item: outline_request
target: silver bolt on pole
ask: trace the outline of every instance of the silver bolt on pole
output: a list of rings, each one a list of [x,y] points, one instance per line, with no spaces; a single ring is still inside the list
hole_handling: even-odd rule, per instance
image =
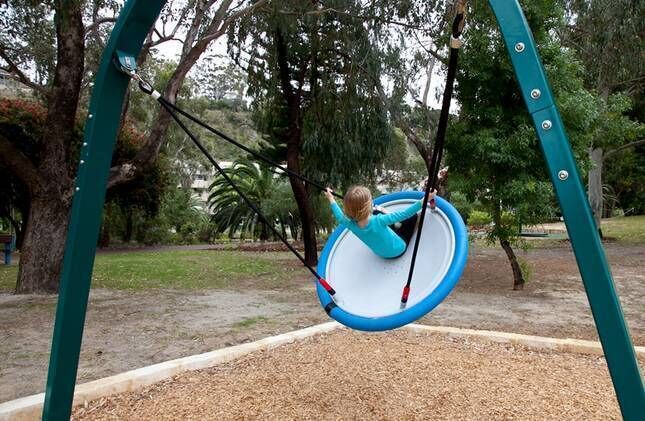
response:
[[[558,173],[558,178],[562,181],[564,181],[569,178],[567,177],[569,176],[568,171],[564,170],[560,170]]]
[[[538,89],[533,89],[530,94],[531,98],[536,99],[540,98],[541,94],[541,91]]]
[[[550,120],[544,120],[541,125],[544,130],[550,130],[552,126],[552,124]]]
[[[525,49],[525,45],[523,42],[519,42],[517,43],[516,43],[514,48],[516,52],[520,53],[524,51]]]

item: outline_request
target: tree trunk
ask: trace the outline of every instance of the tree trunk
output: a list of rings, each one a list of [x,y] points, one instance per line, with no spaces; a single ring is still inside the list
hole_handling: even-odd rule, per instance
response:
[[[261,242],[265,242],[269,240],[270,238],[269,228],[267,224],[260,221],[258,221],[259,229],[259,239]]]
[[[40,155],[44,158],[38,163],[38,177],[40,181],[36,183],[23,180],[30,188],[31,196],[31,203],[22,246],[16,293],[54,293],[58,291],[68,226],[73,182],[69,167],[69,149],[74,135],[76,115],[84,67],[85,30],[82,19],[83,4],[77,1],[65,2],[58,0],[54,2],[57,40],[57,59],[54,78],[47,96],[47,112]]]
[[[35,198],[32,202],[27,221],[21,253],[16,293],[57,293],[59,286],[59,280],[62,266],[70,209],[70,205],[59,199],[50,196]]]
[[[109,226],[104,222],[101,227],[98,244],[99,249],[100,248],[105,248],[109,247],[110,243],[110,239]]]
[[[133,216],[132,214],[133,210],[129,209],[125,212],[126,223],[124,235],[123,240],[126,244],[127,243],[131,242],[134,230],[133,221]]]
[[[275,42],[277,53],[277,64],[279,69],[281,86],[285,101],[288,107],[289,127],[287,137],[287,168],[298,174],[301,172],[300,163],[302,132],[301,92],[295,93],[292,87],[290,71],[287,59],[287,47],[280,30],[276,28],[275,33]],[[302,236],[305,252],[305,264],[312,266],[317,265],[317,244],[314,227],[314,214],[306,187],[302,181],[290,175],[289,179],[299,211],[302,227]],[[299,73],[304,75],[305,71]]]
[[[506,253],[512,268],[513,274],[514,279],[513,290],[522,290],[524,286],[525,281],[522,274],[517,258],[508,240],[504,240],[500,239],[500,244]]]
[[[314,266],[318,264],[317,247],[317,240],[313,229],[314,221],[314,217],[312,209],[307,195],[305,209],[306,220],[303,220],[303,230],[302,234],[304,246],[305,258],[305,263],[310,266]]]
[[[285,221],[280,220],[280,227],[283,238],[287,239],[287,233],[286,228],[284,222]]]
[[[590,147],[588,150],[590,159],[592,164],[588,174],[588,197],[593,214],[600,237],[602,238],[601,223],[601,219],[603,212],[603,198],[602,181],[603,159],[603,149]]]
[[[294,177],[289,177],[290,182],[299,211],[302,227],[302,238],[304,245],[305,257],[305,263],[310,266],[317,265],[317,244],[314,227],[314,215],[305,186],[302,182]],[[295,172],[300,173],[298,150],[296,148],[287,146],[287,168]]]

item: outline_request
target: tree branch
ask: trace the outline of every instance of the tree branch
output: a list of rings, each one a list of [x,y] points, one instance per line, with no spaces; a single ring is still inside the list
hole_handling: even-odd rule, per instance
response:
[[[17,65],[8,55],[6,51],[4,46],[0,45],[0,57],[6,62],[8,66],[3,69],[13,74],[17,77],[18,81],[36,91],[46,96],[50,96],[50,91],[44,86],[33,82],[19,69]]]
[[[238,11],[230,15],[223,20],[219,26],[219,29],[215,32],[203,38],[203,40],[209,42],[225,34],[228,27],[234,21],[238,19],[246,16],[252,13],[270,1],[268,0],[260,0],[252,5]]]
[[[260,0],[255,3],[228,16],[226,14],[233,0],[224,0],[219,6],[213,18],[201,37],[196,36],[194,45],[185,47],[181,59],[163,92],[163,96],[173,104],[187,74],[212,41],[225,34],[227,28],[235,20],[250,14],[266,4],[270,0]],[[165,139],[165,133],[171,121],[170,115],[162,109],[158,114],[156,121],[146,141],[133,160],[110,169],[110,176],[108,182],[108,188],[132,179],[144,168],[155,160]],[[196,7],[201,5],[210,6],[214,4],[215,0],[201,2]]]
[[[428,98],[430,90],[430,88],[432,80],[432,75],[434,68],[436,59],[434,57],[429,60],[428,65],[426,69],[426,73],[427,79],[422,98],[423,98],[422,102],[425,107],[428,107]]]
[[[176,38],[169,35],[150,42],[146,47],[148,50],[161,44],[168,41],[175,41],[181,42],[185,41],[179,38]]]
[[[105,18],[100,18],[95,21],[91,24],[86,27],[85,30],[85,34],[86,36],[94,31],[98,29],[99,26],[105,23],[112,23],[116,22],[117,18],[115,17],[103,17]]]
[[[413,31],[413,33],[418,44],[423,50],[445,65],[449,64],[448,63],[448,58],[441,56],[438,52],[438,51],[425,47],[422,42],[418,37],[417,33]]]
[[[641,140],[634,141],[621,146],[607,152],[603,155],[603,161],[607,159],[609,157],[625,149],[637,146],[643,144],[645,144],[645,139],[639,139]]]
[[[348,12],[342,11],[330,7],[322,9],[313,11],[305,12],[304,15],[320,15],[324,14],[328,12],[334,13],[346,16],[354,19],[366,21],[367,20],[372,20],[384,23],[391,24],[404,27],[411,29],[421,29],[420,27],[409,24],[404,22],[388,19],[375,15],[355,15]],[[300,15],[300,13],[282,10],[278,12],[286,15]]]
[[[35,166],[29,158],[4,136],[0,134],[0,163],[11,172],[21,179],[29,189],[32,194],[38,192],[42,187],[43,179]]]
[[[197,38],[207,7],[210,7],[210,3],[206,5],[203,0],[199,0],[195,5],[195,16],[186,34],[185,40],[182,47],[181,56],[180,60],[187,56],[192,48],[194,43]],[[223,5],[219,6],[223,8]]]

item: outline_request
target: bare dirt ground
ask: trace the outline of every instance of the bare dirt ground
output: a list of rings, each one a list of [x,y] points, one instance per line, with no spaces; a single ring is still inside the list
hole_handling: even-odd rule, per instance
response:
[[[318,304],[313,285],[303,269],[302,274],[286,280],[278,289],[260,289],[253,279],[245,280],[231,290],[134,292],[93,289],[91,293],[77,382],[81,383],[147,365],[257,339],[326,321],[327,317]],[[519,255],[533,265],[534,273],[523,291],[511,291],[512,276],[503,250],[473,247],[463,278],[447,300],[419,322],[429,324],[598,340],[592,318],[571,249],[566,244],[554,249],[535,249]],[[46,378],[56,297],[18,296],[2,294],[0,298],[0,402],[43,391]],[[606,249],[628,324],[636,345],[645,345],[645,246],[610,244]]]
[[[253,354],[209,369],[185,373],[135,392],[102,398],[74,411],[73,420],[156,420],[189,419],[230,420],[253,419],[353,420],[364,419],[419,420],[544,419],[619,420],[620,415],[603,357],[536,351],[519,346],[398,331],[385,334],[367,334],[348,331],[337,331],[270,350]]]

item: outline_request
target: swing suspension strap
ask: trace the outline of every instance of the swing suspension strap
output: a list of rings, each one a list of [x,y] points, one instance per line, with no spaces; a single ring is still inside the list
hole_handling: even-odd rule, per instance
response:
[[[452,27],[450,45],[450,53],[447,78],[443,95],[442,106],[437,131],[436,139],[432,154],[428,177],[425,188],[425,193],[415,242],[407,281],[402,292],[400,308],[403,309],[406,307],[411,287],[411,282],[413,277],[416,259],[430,194],[436,187],[439,169],[442,157],[449,114],[449,109],[452,96],[457,64],[458,52],[462,44],[460,37],[463,30],[465,11],[465,2],[459,2],[457,8],[457,13],[453,21]],[[430,204],[434,209],[434,203]]]
[[[160,103],[163,108],[167,111],[179,126],[188,136],[214,167],[217,171],[253,211],[264,224],[272,231],[301,262],[312,274],[324,289],[333,297],[335,291],[327,281],[316,272],[313,268],[306,264],[305,259],[267,219],[258,208],[240,189],[226,172],[217,162],[210,153],[179,117],[178,112],[195,122],[256,156],[261,156],[242,145],[225,135],[219,132],[181,110],[176,107],[160,95],[149,83],[145,81],[137,74],[133,72],[129,72],[130,76],[134,79],[138,81],[140,89],[145,93],[150,95]],[[307,181],[304,177],[298,175],[289,170],[290,174]],[[286,172],[284,168],[276,163],[272,163]],[[266,158],[265,161],[273,162]]]

